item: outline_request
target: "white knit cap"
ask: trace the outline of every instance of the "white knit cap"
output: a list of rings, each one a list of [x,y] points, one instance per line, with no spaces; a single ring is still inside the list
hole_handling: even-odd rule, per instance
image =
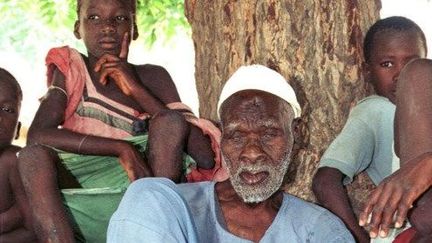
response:
[[[301,108],[297,100],[294,90],[281,74],[271,69],[264,66],[255,64],[256,65],[245,66],[241,66],[228,80],[225,84],[222,90],[217,107],[218,114],[220,117],[220,108],[223,102],[235,93],[244,90],[261,90],[276,95],[289,103],[293,109],[295,118],[300,117],[301,113]]]

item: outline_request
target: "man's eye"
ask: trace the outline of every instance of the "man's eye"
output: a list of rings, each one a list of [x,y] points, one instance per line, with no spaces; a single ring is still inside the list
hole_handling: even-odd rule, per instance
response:
[[[242,138],[240,137],[242,136],[236,135],[231,138],[234,142],[240,142]]]
[[[243,137],[241,133],[236,133],[232,134],[230,137],[229,135],[229,140],[230,140],[235,143],[240,143],[243,139]]]
[[[386,62],[381,62],[380,65],[382,67],[388,68],[393,67],[394,63],[393,65],[393,62],[389,61],[384,61]]]
[[[277,136],[275,135],[277,134],[271,133],[265,133],[263,136],[264,139],[271,139]]]
[[[269,140],[273,139],[278,136],[278,132],[274,130],[268,130],[267,132],[266,130],[262,136],[263,139],[265,140]]]

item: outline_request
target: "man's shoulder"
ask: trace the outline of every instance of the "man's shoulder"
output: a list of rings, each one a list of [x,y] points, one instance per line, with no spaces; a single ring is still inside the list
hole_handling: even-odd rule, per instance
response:
[[[284,194],[284,204],[286,203],[289,211],[292,211],[298,214],[314,216],[318,216],[322,214],[328,214],[335,216],[326,209],[318,205],[304,200],[292,195],[285,193]]]
[[[306,225],[311,226],[316,226],[316,224],[320,224],[320,219],[324,218],[330,221],[329,224],[332,223],[340,224],[340,219],[335,215],[326,209],[318,205],[285,193],[284,197],[285,197],[284,201],[285,207],[284,213],[289,215],[289,217],[296,220],[296,224],[306,226]]]
[[[193,202],[205,200],[210,199],[210,197],[209,197],[214,190],[214,182],[210,181],[203,181],[205,182],[187,183],[177,184],[177,186],[182,196],[189,202]]]
[[[335,215],[326,209],[318,205],[306,201],[289,194],[285,194],[284,203],[284,212],[286,215],[285,219],[292,221],[285,224],[293,226],[295,232],[299,233],[299,237],[304,237],[308,238],[312,236],[312,238],[320,240],[326,239],[322,242],[337,242],[337,240],[341,240],[344,242],[354,242],[353,238],[341,220]]]

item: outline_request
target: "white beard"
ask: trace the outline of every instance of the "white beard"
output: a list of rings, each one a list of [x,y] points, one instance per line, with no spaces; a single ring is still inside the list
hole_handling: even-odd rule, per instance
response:
[[[232,162],[222,154],[223,160],[225,161],[230,178],[231,183],[234,189],[238,195],[242,198],[245,203],[256,203],[261,202],[267,199],[277,191],[281,186],[285,175],[287,170],[290,163],[290,152],[287,152],[283,158],[276,165],[265,163],[258,162],[253,164],[247,164],[241,163],[236,171],[231,170],[232,166]],[[268,177],[263,181],[257,185],[249,185],[244,183],[239,175],[243,172],[257,173],[260,172],[268,172]]]

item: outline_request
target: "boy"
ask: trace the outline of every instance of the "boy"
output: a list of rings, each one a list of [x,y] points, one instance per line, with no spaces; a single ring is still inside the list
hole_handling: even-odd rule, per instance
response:
[[[364,45],[364,51],[366,74],[366,78],[371,81],[377,94],[366,98],[359,102],[351,112],[346,124],[339,136],[334,140],[323,156],[313,182],[313,190],[319,203],[340,217],[345,223],[358,242],[370,242],[370,237],[374,238],[378,235],[371,232],[370,236],[363,228],[358,225],[358,221],[350,205],[344,185],[351,182],[354,176],[365,170],[376,186],[399,167],[399,161],[393,151],[393,123],[395,108],[395,101],[396,85],[400,71],[411,59],[425,57],[427,52],[426,42],[424,34],[418,26],[410,20],[403,17],[390,17],[376,22],[369,30],[366,35]]]
[[[369,225],[370,231],[388,233],[389,225],[394,222],[397,227],[402,225],[407,215],[412,228],[406,230],[397,237],[394,243],[415,242],[432,242],[432,188],[432,165],[431,161],[432,129],[431,123],[432,115],[431,97],[432,93],[432,60],[426,59],[417,59],[412,61],[403,69],[399,78],[397,90],[397,107],[395,117],[395,149],[401,161],[400,169],[382,181],[369,197],[364,210],[359,216],[361,225],[366,225],[368,215],[373,212]]]
[[[20,148],[11,144],[13,139],[17,137],[19,128],[18,118],[19,114],[22,97],[21,89],[18,83],[12,75],[4,69],[0,68],[0,242],[34,242],[35,238],[32,230],[29,212],[29,207],[17,169],[17,159],[16,155]]]

